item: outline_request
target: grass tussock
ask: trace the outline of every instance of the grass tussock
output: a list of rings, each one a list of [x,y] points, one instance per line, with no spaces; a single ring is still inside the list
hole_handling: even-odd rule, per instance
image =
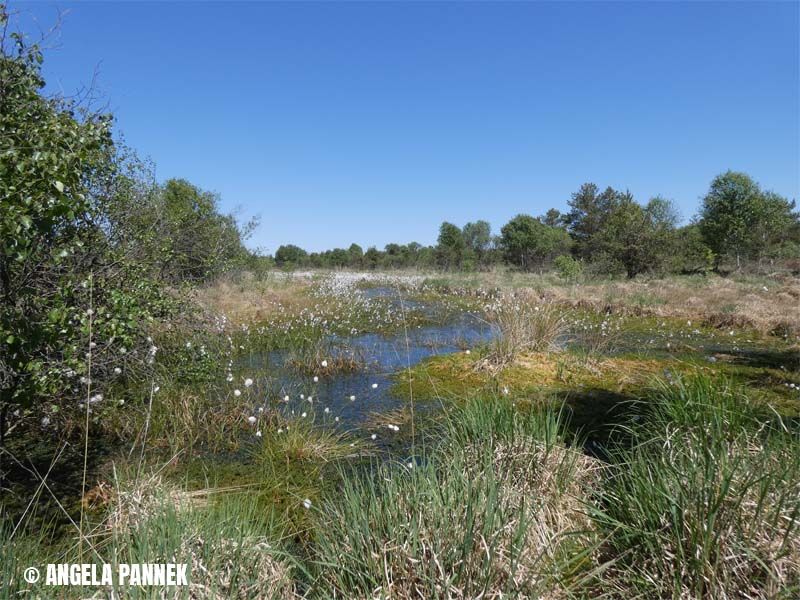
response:
[[[199,394],[188,388],[171,387],[152,394],[152,400],[135,413],[127,415],[126,426],[133,431],[134,446],[138,449],[143,444],[150,448],[167,452],[172,456],[191,455],[193,448],[200,447],[214,452],[237,450],[240,444],[242,430],[246,428],[246,420],[250,410],[248,403],[253,401],[248,393],[237,398],[230,390],[210,385],[206,394]]]
[[[241,494],[216,495],[211,502],[193,503],[191,494],[163,484],[155,488],[144,478],[128,487],[123,486],[109,517],[110,535],[106,544],[99,544],[99,551],[106,561],[113,563],[185,563],[189,565],[189,589],[175,588],[127,588],[115,591],[127,597],[146,598],[182,597],[203,598],[296,598],[293,569],[296,563],[281,549],[279,521],[252,498]]]
[[[662,598],[797,598],[800,589],[800,439],[777,418],[767,420],[751,407],[746,397],[727,383],[702,377],[662,385],[656,393],[645,426],[631,429],[635,446],[617,456],[618,464],[602,489],[602,509],[594,518],[607,537],[606,556],[617,561],[603,579],[602,587],[621,597]]]
[[[483,368],[503,367],[513,363],[520,354],[526,352],[551,350],[556,347],[560,337],[566,332],[567,325],[562,311],[551,303],[542,302],[530,295],[524,294],[502,295],[487,311],[488,317],[498,330],[499,335],[491,342],[488,353],[479,366]]]
[[[368,598],[462,598],[539,597],[543,592],[577,583],[592,567],[586,548],[592,547],[593,538],[582,500],[597,481],[594,461],[565,448],[558,434],[558,418],[553,415],[521,414],[502,401],[468,403],[449,419],[442,433],[447,441],[422,462],[381,464],[370,476],[345,480],[336,498],[325,505],[319,513],[320,524],[316,547],[320,586],[328,597]]]
[[[369,449],[362,443],[353,440],[347,435],[328,428],[315,426],[307,419],[293,419],[266,433],[259,443],[251,449],[254,480],[257,484],[256,493],[262,503],[281,517],[287,534],[307,542],[313,535],[307,503],[318,507],[322,497],[336,488],[341,483],[343,466],[355,462],[369,454]]]
[[[48,547],[48,539],[44,532],[31,533],[23,531],[15,531],[13,524],[6,520],[0,518],[0,583],[0,599],[4,600],[22,597],[29,593],[30,586],[23,577],[24,570],[32,565],[37,565],[47,561],[45,559],[53,554]]]

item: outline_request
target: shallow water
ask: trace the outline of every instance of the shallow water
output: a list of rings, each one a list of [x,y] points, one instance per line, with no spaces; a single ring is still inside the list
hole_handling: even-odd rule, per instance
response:
[[[318,421],[335,423],[346,429],[359,427],[374,413],[384,413],[403,408],[406,403],[405,399],[392,393],[393,375],[432,356],[454,353],[487,342],[497,335],[496,329],[476,314],[468,313],[444,315],[437,304],[405,300],[396,290],[386,287],[375,287],[358,292],[369,298],[384,298],[403,310],[420,312],[438,324],[418,326],[395,335],[385,335],[370,333],[350,337],[334,336],[328,338],[333,347],[332,352],[345,351],[366,358],[366,367],[355,372],[339,373],[319,378],[315,383],[312,376],[299,373],[287,365],[289,354],[285,351],[270,352],[250,357],[247,367],[266,373],[271,379],[271,394],[274,400],[288,395],[290,400],[283,409],[296,416],[304,412]],[[308,402],[308,396],[313,397],[313,402]]]

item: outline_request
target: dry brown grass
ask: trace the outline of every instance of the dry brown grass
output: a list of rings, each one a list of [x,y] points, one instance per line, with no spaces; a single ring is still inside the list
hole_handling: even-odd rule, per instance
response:
[[[543,302],[532,294],[525,292],[501,295],[488,311],[488,318],[498,329],[500,335],[491,342],[488,355],[477,366],[483,369],[492,369],[501,368],[510,364],[523,352],[551,350],[555,348],[559,339],[566,331],[567,326],[563,311],[550,302]]]
[[[521,417],[507,402],[469,404],[463,417],[459,411],[450,425],[453,438],[425,461],[412,469],[402,466],[377,471],[377,477],[344,485],[338,502],[330,505],[319,546],[324,562],[337,565],[322,571],[323,588],[330,590],[327,597],[412,599],[417,598],[566,598],[597,565],[592,553],[598,542],[587,504],[599,486],[603,464],[544,434],[545,427],[554,432],[555,421]]]
[[[112,508],[105,522],[105,527],[113,536],[115,550],[130,561],[153,561],[189,564],[190,579],[188,597],[208,599],[227,598],[297,598],[291,566],[277,555],[268,538],[252,523],[256,515],[249,509],[235,508],[229,512],[214,513],[214,506],[208,499],[212,494],[220,497],[243,488],[215,488],[189,492],[169,483],[157,473],[138,477],[117,487]],[[187,589],[165,589],[152,596],[162,598],[187,598]],[[227,522],[223,528],[221,519],[237,519],[242,521],[233,527]],[[131,555],[125,554],[127,546]]]
[[[307,277],[278,276],[262,281],[243,275],[236,279],[223,279],[196,291],[196,298],[201,307],[217,314],[224,314],[234,324],[259,322],[280,314],[297,314],[304,308],[310,308],[315,303],[308,293],[313,281]]]
[[[800,278],[787,273],[769,276],[733,275],[729,277],[713,276],[669,276],[664,278],[600,281],[568,284],[552,274],[521,273],[497,269],[484,273],[437,275],[437,281],[445,280],[451,288],[470,290],[476,289],[510,291],[530,290],[545,300],[550,300],[567,306],[611,313],[650,316],[691,318],[719,327],[751,327],[762,332],[791,337],[800,336]]]
[[[501,492],[510,514],[520,514],[524,508],[533,506],[535,517],[524,530],[524,551],[514,569],[510,569],[514,561],[511,537],[520,524],[511,518],[505,525],[510,543],[494,548],[500,559],[498,567],[509,568],[507,576],[514,579],[514,589],[525,590],[533,582],[546,579],[549,575],[546,565],[554,565],[578,548],[588,548],[594,544],[594,527],[585,503],[600,486],[602,463],[573,449],[527,440],[517,441],[496,444],[493,449],[492,470],[499,480]],[[470,477],[482,477],[480,465],[484,464],[480,454],[486,451],[484,444],[466,447],[466,457],[475,470],[469,473]],[[546,598],[568,597],[559,586],[550,584]],[[477,553],[485,550],[476,545]]]
[[[764,284],[749,283],[721,277],[709,277],[704,280],[690,280],[678,278],[644,281],[622,281],[566,287],[549,287],[543,293],[544,297],[569,306],[619,314],[700,319],[702,323],[716,327],[752,328],[762,332],[791,337],[800,335],[800,279],[789,278]]]
[[[790,337],[800,336],[800,278],[788,275],[770,278],[719,277],[715,275],[690,277],[668,277],[661,279],[620,280],[566,285],[554,276],[496,270],[485,273],[437,275],[437,279],[446,279],[454,289],[465,291],[476,286],[487,290],[496,289],[526,297],[530,300],[617,314],[690,318],[715,327],[748,327],[766,333]],[[308,292],[314,281],[308,274],[293,276],[278,273],[260,282],[244,274],[236,279],[221,280],[198,291],[197,300],[205,309],[224,314],[234,323],[260,321],[280,313],[295,314],[315,304]]]

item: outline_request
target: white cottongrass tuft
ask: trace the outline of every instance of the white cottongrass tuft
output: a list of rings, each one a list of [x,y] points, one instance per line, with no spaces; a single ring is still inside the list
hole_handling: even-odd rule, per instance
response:
[[[233,391],[235,397],[237,397],[241,396],[241,391],[239,389],[235,389],[234,392]]]
[[[349,401],[355,401],[356,398],[355,395],[350,395],[349,399],[351,400]]]
[[[259,429],[258,431],[256,431],[255,435],[260,438],[261,436],[262,438],[262,433]]]
[[[306,509],[310,509],[312,505],[311,499],[305,498],[302,503],[304,508]]]
[[[377,383],[373,383],[371,387],[373,388],[371,389],[377,389],[378,385]]]
[[[321,363],[321,365],[323,368],[327,368],[328,367],[328,363],[327,360],[323,360]]]
[[[250,387],[253,385],[253,381],[251,378],[247,378],[244,383],[245,387]]]
[[[249,417],[248,418],[248,422],[251,424],[255,424],[257,420],[255,416],[251,416]]]

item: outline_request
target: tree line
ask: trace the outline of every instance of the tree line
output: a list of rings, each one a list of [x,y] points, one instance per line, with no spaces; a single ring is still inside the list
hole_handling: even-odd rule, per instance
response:
[[[643,273],[697,273],[738,269],[746,265],[773,266],[782,260],[797,268],[800,257],[800,216],[795,210],[795,201],[763,189],[746,173],[727,171],[714,178],[696,216],[689,224],[679,225],[680,216],[673,202],[657,195],[642,206],[630,193],[586,183],[569,198],[567,213],[552,209],[538,217],[520,213],[503,226],[498,235],[493,235],[490,224],[483,220],[467,223],[463,227],[447,222],[441,224],[436,246],[389,243],[381,251],[372,246],[365,251],[356,243],[348,247],[309,253],[295,245],[280,245],[273,257],[276,264],[285,268],[308,267],[369,269],[418,267],[451,270],[480,270],[503,264],[525,271],[557,270],[567,277],[574,277],[586,269],[595,274],[623,274],[631,278]]]

